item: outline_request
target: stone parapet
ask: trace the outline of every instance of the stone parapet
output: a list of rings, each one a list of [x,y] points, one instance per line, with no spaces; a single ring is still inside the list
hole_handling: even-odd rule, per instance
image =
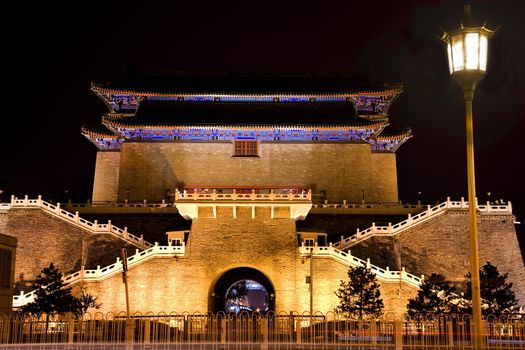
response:
[[[187,219],[229,217],[235,219],[239,217],[247,217],[253,219],[264,219],[287,218],[298,220],[305,218],[312,206],[311,199],[311,191],[303,193],[275,193],[271,191],[267,193],[256,193],[254,189],[251,193],[236,193],[235,190],[231,193],[219,193],[215,189],[211,192],[185,192],[176,191],[175,200],[175,205],[181,215]]]

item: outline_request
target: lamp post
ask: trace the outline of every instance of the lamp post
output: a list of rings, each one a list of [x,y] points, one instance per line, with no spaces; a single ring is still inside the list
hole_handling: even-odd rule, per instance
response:
[[[444,32],[441,39],[447,44],[447,49],[450,75],[462,86],[466,108],[466,132],[467,154],[468,190],[469,212],[469,234],[470,266],[474,331],[473,344],[475,349],[483,349],[483,338],[481,332],[481,305],[478,248],[476,213],[477,206],[476,202],[474,158],[473,127],[472,105],[476,83],[485,76],[486,71],[488,47],[488,39],[495,32],[485,27],[486,23],[481,26],[477,26],[473,23],[470,13],[470,5],[464,5],[464,18],[459,28]]]

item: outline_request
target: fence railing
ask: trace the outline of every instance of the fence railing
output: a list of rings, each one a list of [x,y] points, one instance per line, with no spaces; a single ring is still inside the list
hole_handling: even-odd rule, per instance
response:
[[[295,312],[262,314],[256,313],[225,314],[220,312],[216,314],[165,313],[161,314],[133,314],[129,318],[124,314],[87,314],[80,318],[60,316],[45,318],[0,317],[0,344],[11,346],[24,344],[46,346],[45,344],[74,344],[76,348],[103,349],[125,344],[158,348],[172,348],[179,345],[189,349],[217,348],[254,349],[338,348],[383,349],[471,349],[473,336],[470,317],[457,315],[431,315],[424,317],[396,317],[388,315],[377,320],[366,320],[346,319],[334,313],[299,314]],[[525,349],[525,319],[489,318],[483,320],[481,337],[486,349]]]
[[[386,226],[377,226],[372,222],[372,226],[362,231],[359,228],[355,234],[345,238],[342,236],[340,241],[332,245],[338,249],[343,250],[347,249],[356,244],[374,236],[389,236],[396,235],[410,228],[428,221],[444,213],[449,210],[468,210],[469,204],[462,197],[460,201],[451,201],[449,197],[446,201],[432,207],[428,205],[426,210],[414,216],[409,214],[407,219],[398,223],[393,225],[390,223]],[[477,211],[494,214],[500,213],[503,214],[512,214],[512,205],[510,201],[505,204],[492,204],[488,202],[482,205],[477,204]]]
[[[127,231],[127,226],[123,229],[113,225],[109,220],[107,224],[99,224],[97,220],[93,222],[87,220],[80,217],[78,210],[74,214],[61,208],[60,202],[55,205],[42,200],[41,195],[36,199],[29,199],[27,195],[22,199],[12,196],[11,201],[10,208],[39,208],[52,215],[71,224],[86,230],[92,233],[108,233],[141,249],[147,249],[154,245],[144,240],[143,235],[139,237],[132,234]]]

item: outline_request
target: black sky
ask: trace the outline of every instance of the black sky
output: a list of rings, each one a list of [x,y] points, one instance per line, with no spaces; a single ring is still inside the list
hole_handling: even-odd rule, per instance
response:
[[[124,78],[126,66],[145,71],[208,71],[269,73],[344,72],[367,73],[376,84],[402,83],[405,91],[390,109],[391,128],[412,127],[414,137],[398,150],[399,197],[403,202],[415,202],[419,190],[424,202],[430,203],[467,196],[464,114],[462,94],[458,85],[449,77],[444,47],[436,37],[442,30],[459,26],[465,1],[305,1],[296,3],[264,1],[224,2],[92,1],[42,2],[10,4],[1,13],[3,67],[0,188],[4,202],[12,194],[17,196],[42,194],[45,200],[64,200],[64,190],[75,200],[87,200],[91,195],[96,148],[79,133],[83,124],[98,124],[106,106],[88,88],[92,80],[111,80]],[[525,223],[524,149],[522,142],[525,126],[525,1],[517,0],[470,1],[474,20],[487,20],[489,27],[501,26],[490,42],[488,74],[478,87],[474,103],[477,196],[484,202],[491,191],[491,199],[511,200],[514,204],[517,220]],[[520,237],[525,234],[518,224]]]

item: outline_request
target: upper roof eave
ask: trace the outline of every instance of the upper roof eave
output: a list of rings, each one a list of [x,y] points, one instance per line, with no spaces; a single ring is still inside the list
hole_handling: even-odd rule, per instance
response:
[[[151,96],[160,96],[164,97],[177,96],[211,96],[215,97],[238,96],[290,96],[313,97],[336,97],[368,95],[376,96],[392,94],[399,94],[403,92],[403,86],[399,84],[394,85],[383,88],[357,90],[339,91],[338,92],[332,91],[306,92],[308,91],[298,92],[280,92],[276,91],[256,92],[220,92],[202,91],[188,92],[175,90],[167,92],[144,89],[125,88],[113,87],[108,84],[93,82],[91,84],[91,90],[101,93],[122,94],[136,95],[148,97]]]
[[[327,130],[340,129],[378,129],[384,126],[387,122],[383,121],[367,124],[328,124],[324,125],[308,124],[156,124],[124,123],[120,121],[111,120],[107,120],[107,124],[111,125],[112,127],[126,129],[135,129],[139,128],[144,129],[182,128],[221,129],[251,129],[255,128],[266,129],[294,129],[298,128],[319,129]]]

